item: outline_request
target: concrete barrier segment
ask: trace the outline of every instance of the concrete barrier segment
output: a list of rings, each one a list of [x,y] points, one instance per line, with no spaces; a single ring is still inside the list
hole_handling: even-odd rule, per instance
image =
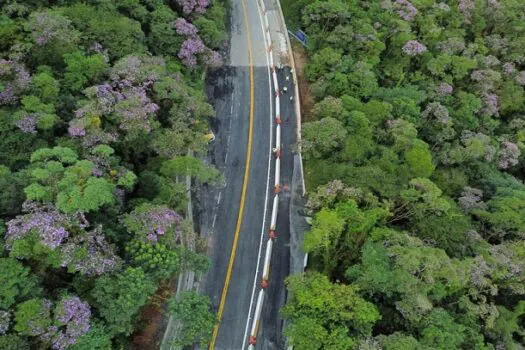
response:
[[[264,290],[260,289],[257,302],[253,320],[251,332],[250,336],[252,337],[256,340],[257,335],[259,327],[262,309],[264,298]]]
[[[280,183],[280,159],[276,159],[275,162],[275,186],[278,186]]]
[[[270,263],[272,252],[272,248],[273,242],[272,240],[268,240],[268,242],[265,256],[265,260],[263,269],[263,273],[262,280],[264,281],[268,281],[269,277],[270,267]]]
[[[278,213],[278,210],[279,198],[277,194],[274,198],[273,202],[271,218],[270,224],[270,228],[274,230],[275,230]]]

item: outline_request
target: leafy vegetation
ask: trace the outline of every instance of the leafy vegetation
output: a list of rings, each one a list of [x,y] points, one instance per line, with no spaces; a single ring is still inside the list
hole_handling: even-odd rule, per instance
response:
[[[191,291],[182,292],[179,298],[172,298],[169,302],[169,309],[173,314],[175,319],[179,321],[182,327],[181,334],[173,343],[176,346],[189,346],[196,343],[203,346],[211,342],[213,327],[216,323],[216,317],[210,310],[211,303],[209,297],[197,294]]]
[[[213,110],[203,93],[203,74],[208,67],[220,64],[221,58],[217,51],[226,39],[226,3],[222,1],[115,0],[90,0],[28,1],[11,0],[0,2],[0,207],[1,254],[0,259],[0,349],[122,349],[130,347],[129,337],[140,323],[140,310],[154,295],[159,288],[184,269],[204,272],[209,263],[206,257],[184,246],[194,239],[191,227],[184,219],[187,204],[184,177],[189,176],[201,183],[221,180],[218,173],[197,158],[208,150],[205,137]],[[207,341],[215,320],[203,298],[195,296],[188,303],[172,306],[185,314],[188,310],[202,318],[183,335],[185,344]]]
[[[287,279],[291,299],[281,312],[290,322],[286,332],[297,349],[520,349],[525,342],[524,301],[525,291],[523,287],[525,250],[524,231],[524,155],[525,71],[523,29],[524,2],[509,0],[455,0],[437,1],[415,0],[301,0],[283,2],[289,22],[307,32],[309,60],[305,70],[316,103],[311,112],[315,120],[304,125],[302,145],[309,196],[308,209],[313,217],[311,230],[305,234],[304,248],[310,255],[310,271]]]

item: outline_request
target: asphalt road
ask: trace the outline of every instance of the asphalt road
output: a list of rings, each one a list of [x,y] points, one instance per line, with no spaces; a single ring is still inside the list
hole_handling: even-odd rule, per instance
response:
[[[229,62],[223,67],[208,74],[207,93],[214,105],[216,117],[213,129],[217,137],[210,151],[210,161],[224,174],[225,186],[205,188],[198,199],[200,233],[209,239],[209,251],[212,261],[211,268],[203,279],[202,290],[211,297],[214,310],[219,311],[223,293],[224,295],[222,314],[213,348],[219,350],[235,350],[247,345],[248,330],[251,325],[257,293],[260,287],[260,278],[269,225],[274,178],[274,162],[271,153],[275,130],[274,117],[275,109],[262,28],[256,1],[248,0],[243,4],[241,0],[233,0],[231,14],[231,36]],[[291,181],[293,162],[291,147],[295,133],[295,121],[289,97],[285,95],[281,104],[281,114],[283,120],[281,178],[283,189],[280,196],[279,217],[277,228],[278,237],[275,243],[270,278],[257,345],[257,349],[282,349],[283,344],[280,332],[282,324],[278,311],[286,299],[283,281],[289,271],[289,185]],[[234,243],[236,247],[228,285],[224,288]],[[286,82],[284,76],[288,74],[286,69],[279,72],[280,81]],[[242,205],[244,206],[242,218],[238,217]],[[253,87],[253,107],[250,97]],[[249,170],[245,179],[245,170],[248,165]],[[253,122],[250,136],[250,118]],[[245,193],[242,202],[243,185]],[[253,81],[249,76],[253,71]],[[239,222],[239,230],[235,230]]]

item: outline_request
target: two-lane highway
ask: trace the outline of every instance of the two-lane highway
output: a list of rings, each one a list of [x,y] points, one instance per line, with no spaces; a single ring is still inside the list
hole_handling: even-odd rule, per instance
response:
[[[231,17],[231,37],[229,65],[211,75],[208,82],[209,94],[213,99],[217,117],[216,133],[217,139],[212,157],[215,164],[223,173],[226,179],[224,188],[209,189],[201,197],[201,232],[209,237],[209,242],[212,265],[204,281],[204,291],[209,295],[218,314],[219,322],[214,331],[210,349],[236,350],[242,348],[245,342],[249,313],[253,306],[253,294],[257,287],[256,274],[260,270],[262,244],[268,233],[269,197],[273,192],[272,157],[271,153],[273,124],[271,83],[269,74],[268,57],[260,16],[255,0],[236,0],[232,2]]]
[[[224,174],[225,186],[221,188],[206,188],[200,195],[199,221],[201,234],[208,238],[212,266],[202,282],[201,289],[212,298],[213,306],[220,320],[214,330],[210,349],[225,350],[246,349],[251,331],[258,297],[261,287],[261,281],[274,197],[275,156],[271,153],[275,145],[277,111],[274,81],[270,61],[279,64],[280,60],[275,54],[275,49],[269,50],[261,8],[265,7],[269,11],[275,11],[271,5],[265,6],[261,0],[232,0],[231,17],[231,36],[229,61],[226,66],[208,74],[207,93],[213,103],[217,118],[213,129],[217,136],[211,155],[211,160]],[[289,95],[293,89],[289,78],[290,69],[277,69],[278,85],[287,86],[289,93],[284,93],[279,104],[280,115],[282,122],[280,129],[281,144],[279,181],[282,185],[278,199],[277,238],[274,242],[270,268],[269,284],[264,293],[264,302],[258,327],[256,349],[282,349],[284,344],[281,334],[282,322],[278,311],[285,301],[284,278],[288,275],[290,263],[289,244],[289,212],[290,194],[289,190],[293,169],[293,157],[290,146],[295,142],[295,119]]]

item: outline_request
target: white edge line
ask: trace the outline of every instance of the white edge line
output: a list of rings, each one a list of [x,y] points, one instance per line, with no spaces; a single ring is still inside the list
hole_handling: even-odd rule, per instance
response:
[[[213,218],[212,228],[216,227],[215,226],[216,221],[217,217],[217,213],[216,212]]]
[[[245,349],[249,330],[250,319],[254,300],[261,257],[264,234],[265,223],[267,214],[268,206],[270,176],[272,155],[273,133],[273,111],[271,79],[269,63],[268,53],[265,49],[268,75],[270,108],[270,143],[269,147],[268,168],[266,190],[264,210],[263,221],[261,231],[261,235],[257,260],[256,270],[254,276],[254,281],[248,314],[246,323],[245,332],[243,338],[242,349]],[[257,2],[257,8],[263,36],[265,38],[265,32],[262,21],[262,18],[258,1]]]

